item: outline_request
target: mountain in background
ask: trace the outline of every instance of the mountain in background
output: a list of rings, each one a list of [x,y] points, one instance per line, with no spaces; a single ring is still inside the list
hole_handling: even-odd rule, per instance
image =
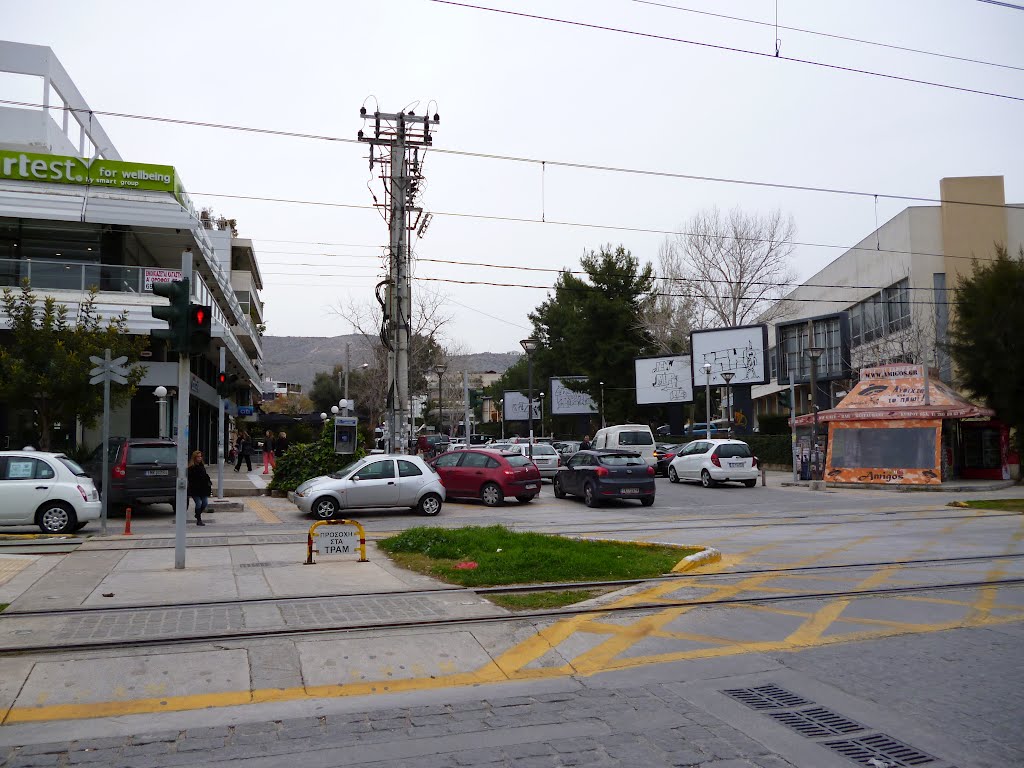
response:
[[[331,371],[336,364],[344,364],[346,343],[351,344],[351,364],[353,368],[373,360],[366,341],[361,335],[354,334],[332,337],[290,337],[264,336],[262,340],[265,375],[276,381],[282,381],[301,384],[305,393],[311,387],[315,374],[322,371]],[[449,362],[449,371],[463,371],[474,372],[493,371],[502,373],[523,355],[517,352],[497,353],[483,352],[452,357]]]

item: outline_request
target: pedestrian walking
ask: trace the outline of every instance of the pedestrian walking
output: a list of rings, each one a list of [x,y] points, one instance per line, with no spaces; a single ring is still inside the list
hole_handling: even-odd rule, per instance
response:
[[[262,448],[264,469],[262,474],[269,474],[270,469],[276,468],[275,449],[275,439],[274,434],[271,430],[267,430],[263,442]]]
[[[203,455],[201,451],[197,450],[192,453],[187,469],[187,494],[192,499],[195,506],[195,516],[197,526],[206,526],[202,519],[202,513],[207,510],[209,503],[209,498],[212,492],[212,482],[203,461]]]
[[[281,458],[287,450],[289,446],[289,442],[285,431],[281,431],[278,436],[275,442],[274,449],[275,458]]]
[[[252,472],[251,456],[252,448],[252,443],[248,433],[243,430],[238,434],[235,444],[237,455],[234,471],[239,472],[243,459],[247,467],[247,471]]]
[[[583,439],[580,444],[580,450],[591,450],[592,446],[589,435],[585,435]]]

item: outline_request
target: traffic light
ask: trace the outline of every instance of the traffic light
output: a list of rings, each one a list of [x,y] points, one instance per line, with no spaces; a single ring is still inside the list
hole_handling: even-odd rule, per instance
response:
[[[784,390],[778,393],[778,397],[780,406],[787,409],[791,411],[793,410],[793,405],[791,401],[790,392],[789,390]]]
[[[190,304],[188,308],[188,328],[187,333],[189,354],[204,354],[207,350],[210,342],[212,326],[211,321],[211,306],[206,305]]]
[[[221,398],[227,399],[238,390],[240,378],[237,374],[228,374],[222,371],[218,373],[216,391]]]
[[[189,355],[189,335],[188,331],[190,302],[190,284],[188,278],[177,281],[167,282],[153,282],[152,289],[154,294],[170,299],[170,306],[156,306],[151,308],[153,317],[167,322],[169,327],[165,329],[155,329],[151,331],[151,337],[165,340],[169,351]]]

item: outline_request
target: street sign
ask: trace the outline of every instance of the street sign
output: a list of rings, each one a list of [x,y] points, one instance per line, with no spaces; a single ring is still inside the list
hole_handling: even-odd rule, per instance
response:
[[[90,356],[90,362],[91,362],[98,366],[123,366],[128,360],[127,356],[123,355],[119,357],[108,361],[103,358],[96,356]]]
[[[90,384],[99,384],[108,381],[119,384],[124,385],[128,382],[125,376],[114,372],[110,371],[94,374],[90,379]]]
[[[103,402],[102,445],[106,447],[109,443],[110,399],[110,384],[115,383],[123,385],[127,383],[129,372],[125,364],[128,360],[128,356],[121,356],[115,359],[111,359],[111,351],[106,349],[102,358],[95,356],[90,356],[90,360],[96,367],[90,371],[90,384],[103,384],[104,388]],[[101,513],[101,533],[106,536],[108,504],[106,487],[101,492],[102,496]],[[108,451],[104,450],[102,464],[102,478],[108,478]]]
[[[254,415],[254,406],[237,406],[237,416],[250,416]]]
[[[316,537],[316,550],[320,555],[351,554],[358,551],[359,543],[359,533],[353,528],[334,528],[318,531]]]

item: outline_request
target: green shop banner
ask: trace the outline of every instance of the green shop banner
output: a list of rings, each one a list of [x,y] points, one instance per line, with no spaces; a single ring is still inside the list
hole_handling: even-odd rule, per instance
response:
[[[29,153],[5,150],[0,150],[0,179],[11,180],[88,185],[100,187],[168,192],[179,196],[183,191],[177,181],[175,169],[171,166],[100,159],[85,160],[76,157]]]

